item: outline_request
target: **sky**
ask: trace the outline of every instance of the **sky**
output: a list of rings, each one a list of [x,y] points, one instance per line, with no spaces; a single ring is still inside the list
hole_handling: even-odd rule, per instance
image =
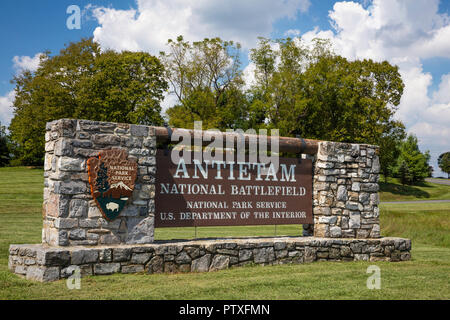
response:
[[[275,39],[288,36],[300,37],[306,44],[316,37],[330,39],[335,52],[351,60],[360,59],[386,60],[398,67],[405,85],[404,93],[395,117],[404,123],[408,132],[417,135],[421,151],[430,150],[434,176],[447,176],[437,167],[437,157],[442,153],[450,150],[450,0],[366,0],[342,1],[315,0],[124,0],[17,0],[0,2],[0,33],[3,43],[0,53],[0,123],[8,125],[12,116],[12,104],[14,100],[14,87],[10,80],[24,69],[35,70],[39,62],[39,54],[48,51],[55,55],[68,43],[77,41],[84,37],[93,37],[104,49],[146,51],[154,55],[166,49],[167,39],[183,35],[186,40],[192,41],[219,36],[225,40],[233,40],[241,43],[245,77],[251,82],[253,67],[248,58],[249,49],[255,47],[259,36]],[[66,12],[71,5],[79,6],[81,13],[80,29],[67,28],[74,11]],[[174,97],[168,96],[162,105],[166,108],[174,103]]]

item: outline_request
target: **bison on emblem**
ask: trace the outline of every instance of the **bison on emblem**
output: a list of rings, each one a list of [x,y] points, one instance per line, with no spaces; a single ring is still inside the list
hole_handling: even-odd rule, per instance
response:
[[[106,207],[107,209],[112,211],[115,212],[119,210],[119,205],[117,203],[111,202],[107,204]]]

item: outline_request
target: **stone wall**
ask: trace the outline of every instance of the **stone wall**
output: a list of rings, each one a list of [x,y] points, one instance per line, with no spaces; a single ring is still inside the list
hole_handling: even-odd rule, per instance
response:
[[[378,147],[370,145],[329,142],[319,142],[319,147],[314,166],[313,191],[314,236],[320,237],[343,238],[380,238],[378,182],[380,167],[378,154]]]
[[[174,242],[140,245],[113,245],[105,247],[73,247],[61,248],[38,245],[10,245],[9,268],[12,272],[24,276],[28,279],[40,281],[52,281],[71,276],[76,267],[80,267],[81,275],[102,275],[116,273],[132,273],[143,272],[147,273],[200,272],[212,271],[252,264],[270,265],[291,263],[298,264],[319,261],[402,261],[410,259],[411,240],[396,238],[387,238],[366,240],[350,239],[329,239],[310,237],[301,237],[297,238],[285,237],[283,238],[264,238]]]
[[[393,238],[380,238],[378,183],[380,166],[377,146],[320,141],[317,155],[310,156],[313,160],[313,225],[304,225],[304,237],[259,238],[153,243],[155,206],[156,142],[154,127],[114,123],[64,119],[47,123],[46,142],[42,245],[10,245],[9,270],[32,280],[51,281],[69,277],[78,266],[82,275],[96,275],[118,273],[203,272],[250,264],[260,264],[264,265],[321,261],[401,261],[410,259],[411,241],[407,239]],[[121,149],[127,151],[129,159],[139,163],[135,187],[132,197],[117,219],[110,221],[105,220],[91,195],[86,165],[88,158],[97,156],[104,149]]]
[[[64,119],[48,123],[46,129],[45,142],[45,181],[43,211],[43,226],[42,239],[43,243],[54,246],[94,245],[128,243],[153,243],[154,215],[155,173],[156,138],[152,127],[135,125],[79,120],[70,120]],[[96,157],[102,149],[120,149],[127,150],[130,159],[136,160],[138,164],[138,170],[135,188],[132,198],[116,220],[110,222],[103,218],[90,193],[86,164],[88,157]]]
[[[154,204],[156,163],[155,164],[156,139],[153,127],[114,123],[63,119],[47,124],[46,140],[44,205],[43,210],[44,221],[42,238],[44,243],[54,246],[115,244],[124,243],[149,243],[153,241]],[[313,203],[314,225],[304,226],[304,236],[314,235],[318,237],[341,238],[380,238],[378,201],[378,181],[380,169],[376,146],[329,142],[319,142],[318,155],[310,156],[314,161],[313,186]],[[91,196],[86,165],[87,159],[98,155],[101,150],[122,148],[128,152],[129,158],[137,161],[139,166],[136,184],[132,202],[127,204],[117,220],[109,222],[103,218]]]

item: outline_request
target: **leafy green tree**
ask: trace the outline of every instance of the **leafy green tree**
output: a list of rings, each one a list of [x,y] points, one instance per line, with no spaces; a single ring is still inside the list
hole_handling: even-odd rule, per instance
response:
[[[256,67],[255,72],[255,78],[256,82],[250,90],[249,94],[251,104],[249,108],[249,117],[250,126],[256,128],[264,127],[280,129],[280,134],[286,136],[291,136],[298,134],[305,136],[303,131],[298,131],[298,120],[306,114],[305,111],[307,101],[304,97],[303,90],[304,87],[303,76],[305,69],[308,51],[290,39],[273,41],[261,37],[258,48],[251,50],[250,58]]]
[[[10,160],[10,151],[8,138],[6,132],[6,127],[1,125],[1,121],[0,124],[0,167],[2,167],[8,164]]]
[[[397,67],[385,62],[375,62],[371,60],[362,60],[350,61],[335,54],[329,41],[316,38],[312,47],[305,46],[299,39],[281,39],[274,42],[260,37],[259,46],[251,51],[250,58],[256,66],[255,76],[256,82],[250,92],[249,125],[253,127],[274,127],[280,129],[280,134],[286,136],[299,135],[306,138],[346,142],[356,142],[380,145],[380,163],[385,179],[392,174],[392,168],[399,154],[399,145],[406,136],[404,125],[392,118],[399,105],[404,86]]]
[[[418,182],[422,182],[425,178],[429,176],[429,165],[430,155],[428,150],[424,154],[419,150],[417,137],[411,133],[406,139],[400,146],[400,154],[397,160],[397,164],[393,171],[395,175],[401,179],[403,179],[403,167],[406,166],[409,172],[408,177],[405,181],[410,184],[414,184]]]
[[[433,176],[433,172],[434,170],[433,166],[430,165],[428,168],[428,173],[427,177],[431,177]]]
[[[398,172],[399,178],[402,184],[402,185],[409,184],[412,182],[412,177],[408,166],[405,161],[402,161],[399,166],[398,168]]]
[[[445,152],[438,157],[438,165],[440,169],[444,172],[448,174],[448,178],[450,178],[450,152]]]
[[[402,141],[406,138],[406,134],[402,123],[393,121],[394,125],[388,128],[387,132],[383,134],[380,138],[377,143],[380,148],[379,156],[381,172],[383,174],[386,184],[388,177],[393,176],[393,171],[400,153],[400,148]]]
[[[308,138],[347,142],[359,142],[380,144],[382,138],[390,135],[394,132],[403,130],[403,125],[393,120],[393,116],[400,101],[404,86],[397,68],[386,62],[375,62],[371,60],[362,60],[350,61],[333,53],[330,43],[324,40],[317,39],[312,49],[303,45],[300,40],[287,38],[279,40],[272,44],[266,39],[261,39],[259,47],[251,51],[251,59],[256,64],[255,84],[251,90],[252,100],[251,111],[264,112],[266,117],[249,115],[249,118],[262,120],[270,126],[280,128],[280,134],[289,136],[298,135]]]
[[[246,107],[247,103],[242,88],[244,84],[240,67],[241,63],[239,57],[240,45],[229,41],[224,41],[219,38],[207,39],[197,42],[190,43],[179,36],[176,41],[168,40],[169,53],[161,52],[161,58],[166,68],[166,77],[171,85],[172,93],[176,95],[178,102],[175,106],[167,110],[170,126],[192,128],[194,120],[202,120],[205,127],[222,129],[231,128],[242,128],[245,124]]]
[[[12,139],[17,143],[17,157],[22,163],[33,165],[43,163],[45,126],[46,122],[62,118],[76,118],[93,120],[160,125],[164,121],[160,115],[163,94],[168,88],[168,84],[164,77],[164,67],[157,58],[143,52],[117,52],[109,50],[102,51],[93,38],[70,44],[57,55],[52,56],[48,53],[42,55],[39,67],[35,72],[26,71],[15,77],[13,81],[16,85],[16,96],[14,104],[14,116],[9,127]]]

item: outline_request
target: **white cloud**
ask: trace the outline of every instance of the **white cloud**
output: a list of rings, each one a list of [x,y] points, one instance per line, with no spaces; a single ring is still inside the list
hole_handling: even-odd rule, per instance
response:
[[[432,99],[428,98],[422,109],[417,111],[417,121],[409,128],[409,132],[416,134],[424,149],[429,149],[432,157],[432,164],[435,168],[435,173],[439,175],[443,175],[437,167],[437,159],[440,154],[450,150],[450,73],[442,76],[439,88],[433,95]]]
[[[437,56],[450,58],[450,44],[448,40],[450,35],[450,27],[448,15],[438,13],[439,0],[374,0],[366,10],[360,3],[350,2],[336,2],[329,16],[336,33],[334,40],[335,44],[343,55],[350,58],[364,58],[368,57],[379,60],[405,56],[410,56],[420,58],[425,58]]]
[[[2,125],[7,126],[8,126],[13,116],[13,110],[12,106],[14,101],[15,95],[15,91],[13,90],[2,96],[0,96],[0,121]]]
[[[167,93],[164,95],[164,99],[161,104],[161,110],[163,115],[166,116],[166,111],[171,107],[177,104],[178,100],[178,99],[175,93]]]
[[[450,74],[444,75],[441,79],[438,91],[431,94],[432,75],[423,70],[422,61],[427,58],[436,57],[450,58],[450,20],[447,15],[438,13],[439,0],[374,0],[367,7],[355,2],[337,2],[329,13],[330,22],[334,30],[320,30],[316,28],[302,35],[302,39],[308,43],[315,37],[331,39],[336,52],[350,59],[372,59],[376,61],[386,60],[399,66],[399,70],[405,85],[404,91],[396,117],[404,122],[408,132],[417,134],[422,150],[430,149],[432,157],[431,163],[435,168],[435,172],[439,172],[436,161],[439,154],[450,149]]]
[[[433,101],[436,103],[445,103],[450,101],[450,73],[442,76],[438,91],[436,91],[433,95]]]
[[[310,5],[310,0],[285,0],[281,1],[263,0],[236,0],[222,1],[200,0],[137,0],[137,8],[128,10],[118,10],[110,8],[98,7],[93,10],[93,15],[98,21],[100,25],[94,32],[94,39],[100,43],[103,48],[110,48],[118,50],[144,50],[154,54],[166,49],[165,45],[169,38],[174,39],[181,34],[189,41],[201,40],[206,37],[220,37],[227,40],[233,40],[241,43],[246,48],[252,47],[256,44],[258,36],[269,36],[273,29],[273,23],[282,18],[294,19],[298,12],[306,12]]]
[[[301,41],[308,46],[312,45],[313,43],[313,39],[318,38],[323,39],[327,39],[333,42],[334,46],[336,46],[335,42],[336,44],[335,34],[330,30],[322,31],[324,30],[319,30],[317,26],[314,29],[305,33],[301,36]]]
[[[37,70],[38,67],[40,62],[40,58],[42,54],[43,53],[37,53],[34,57],[26,56],[14,56],[13,61],[13,66],[15,70],[19,73],[24,70],[28,70],[33,72]]]
[[[405,85],[405,89],[396,117],[406,124],[408,132],[416,133],[423,149],[432,149],[432,164],[436,167],[436,154],[441,150],[450,150],[449,127],[450,89],[450,74],[443,76],[437,92],[431,93],[432,76],[423,70],[422,61],[427,58],[438,57],[450,58],[450,19],[447,14],[438,14],[439,0],[364,0],[362,4],[350,1],[336,2],[329,13],[329,17],[332,27],[329,31],[316,28],[305,33],[301,37],[308,44],[316,37],[331,39],[336,52],[350,59],[361,59],[368,58],[378,61],[386,60],[398,66]],[[280,19],[293,19],[301,12],[306,12],[310,5],[310,0],[285,0],[281,1],[261,0],[235,0],[227,1],[193,0],[136,0],[136,9],[118,10],[110,8],[93,8],[93,14],[100,26],[94,31],[94,38],[105,48],[120,50],[144,50],[154,54],[166,49],[165,44],[169,38],[175,39],[179,34],[191,41],[200,40],[206,37],[219,37],[240,42],[246,50],[256,46],[258,36],[270,36],[274,22]],[[254,67],[251,63],[244,70],[244,78],[250,82],[254,80]],[[285,35],[292,36],[298,35],[299,31],[295,29],[285,30]],[[166,109],[173,99],[169,96],[163,105]]]
[[[166,46],[168,39],[175,39],[181,34],[186,40],[195,41],[208,37],[220,37],[226,40],[232,40],[240,43],[247,49],[256,46],[258,36],[269,36],[274,22],[282,18],[294,19],[298,12],[306,12],[310,5],[310,0],[285,0],[281,1],[263,0],[240,0],[222,1],[200,0],[136,0],[137,9],[117,10],[113,8],[97,7],[89,7],[100,26],[94,30],[94,40],[100,43],[102,47],[116,50],[147,51],[155,55],[161,51],[168,50]],[[166,95],[162,104],[163,112],[177,101],[173,95]],[[252,73],[245,73],[251,77]]]
[[[422,144],[421,148],[424,150],[428,149],[433,152],[436,157],[440,154],[445,152],[450,149],[441,149],[448,144],[448,138],[450,135],[450,129],[447,125],[438,124],[427,122],[418,122],[410,128],[410,132],[415,134],[419,137]],[[425,145],[429,148],[424,148]]]
[[[300,36],[301,32],[299,29],[290,29],[284,32],[284,36],[289,37],[296,37]]]
[[[405,86],[399,109],[396,115],[397,118],[404,122],[407,127],[417,122],[421,117],[421,115],[425,108],[429,106],[430,100],[427,94],[428,88],[432,82],[432,76],[428,73],[424,73],[421,66],[413,67],[400,69],[400,73],[404,82]]]
[[[34,57],[26,56],[14,56],[12,60],[13,64],[13,68],[15,69],[17,74],[21,73],[23,71],[28,70],[32,72],[36,71],[39,65],[42,53],[37,53]],[[12,106],[15,98],[15,90],[13,90],[3,95],[5,96],[0,96],[0,120],[1,124],[8,127],[13,116],[13,110]]]
[[[244,89],[247,90],[251,88],[255,83],[256,85],[256,80],[255,76],[256,66],[253,62],[251,62],[244,68],[243,72],[243,76],[242,74],[245,84],[245,85]]]

